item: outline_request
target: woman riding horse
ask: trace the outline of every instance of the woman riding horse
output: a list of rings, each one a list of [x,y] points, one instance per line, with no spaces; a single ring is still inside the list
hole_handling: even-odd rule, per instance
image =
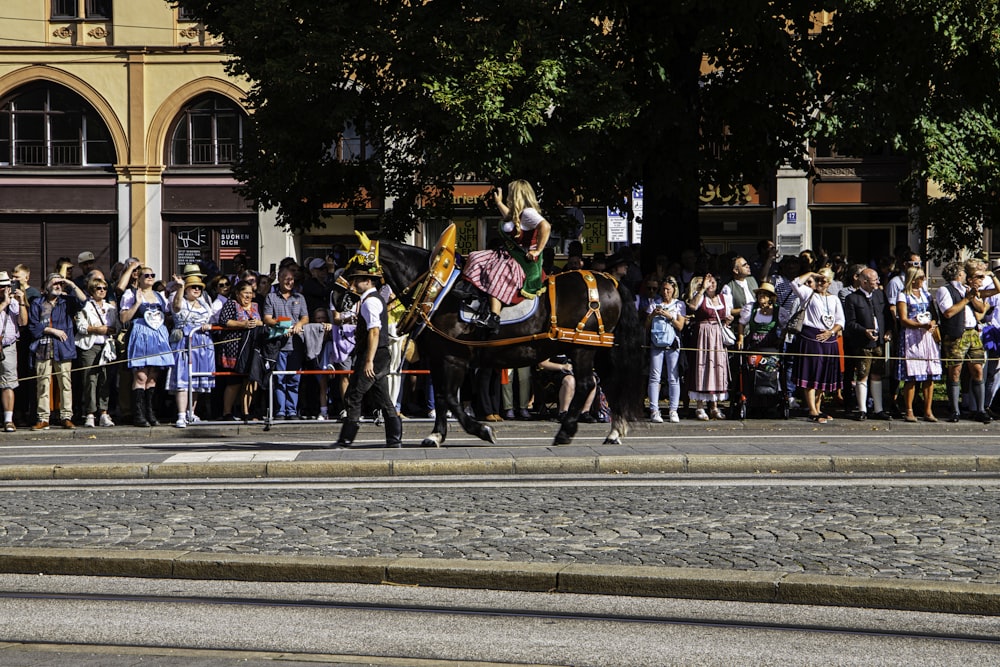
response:
[[[467,258],[462,277],[489,296],[489,311],[482,309],[474,320],[477,325],[486,328],[492,336],[499,332],[501,304],[511,304],[518,294],[526,298],[534,298],[545,291],[542,281],[540,256],[547,245],[551,229],[550,225],[539,212],[539,206],[533,187],[526,180],[516,180],[509,183],[507,203],[503,201],[501,188],[492,190],[494,201],[504,218],[500,231],[501,244],[498,248],[472,252]]]

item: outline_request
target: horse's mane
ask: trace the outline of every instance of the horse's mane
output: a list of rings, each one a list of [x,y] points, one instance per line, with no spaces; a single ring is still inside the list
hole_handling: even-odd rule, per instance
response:
[[[404,289],[418,277],[428,269],[430,250],[387,239],[379,241],[379,259],[386,281],[397,291]]]

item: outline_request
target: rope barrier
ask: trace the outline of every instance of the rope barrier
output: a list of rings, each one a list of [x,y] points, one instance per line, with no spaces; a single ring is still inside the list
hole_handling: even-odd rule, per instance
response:
[[[868,359],[874,359],[868,355],[830,354],[818,354],[779,350],[756,350],[729,348],[700,348],[680,347],[678,348],[658,348],[689,352],[707,351],[716,352],[723,350],[730,355],[753,355],[776,356],[820,358],[834,358],[847,360]],[[985,356],[982,360],[976,359],[944,357],[905,357],[890,355],[880,355],[876,358],[888,361],[940,361],[943,365],[947,365],[951,362],[956,363],[962,363],[969,361],[976,363],[980,362],[984,363],[988,360]],[[654,349],[652,345],[644,345],[643,348],[649,350]]]

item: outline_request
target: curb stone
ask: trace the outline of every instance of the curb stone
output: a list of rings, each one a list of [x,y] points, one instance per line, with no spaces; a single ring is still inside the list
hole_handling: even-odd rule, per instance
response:
[[[779,474],[924,473],[959,474],[1000,472],[1000,456],[950,455],[905,456],[689,455],[589,455],[573,457],[515,457],[429,459],[177,463],[29,464],[0,465],[0,480],[139,479],[163,480],[176,479],[234,479],[401,477],[462,475],[518,476],[572,474]]]
[[[14,574],[72,575],[285,582],[313,582],[414,585],[432,587],[678,598],[748,602],[839,606],[1000,616],[1000,585],[950,582],[688,568],[480,561],[421,558],[348,558],[256,556],[163,550],[138,551],[87,549],[0,548],[0,572]]]

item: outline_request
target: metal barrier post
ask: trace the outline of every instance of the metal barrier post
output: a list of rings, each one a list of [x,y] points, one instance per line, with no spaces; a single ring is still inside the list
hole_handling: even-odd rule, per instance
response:
[[[187,394],[187,404],[185,418],[188,423],[192,423],[194,414],[193,407],[193,368],[192,349],[194,333],[198,329],[194,329],[188,334],[186,342],[186,350],[187,358],[186,362],[187,368],[187,377],[188,379],[186,392]]]

